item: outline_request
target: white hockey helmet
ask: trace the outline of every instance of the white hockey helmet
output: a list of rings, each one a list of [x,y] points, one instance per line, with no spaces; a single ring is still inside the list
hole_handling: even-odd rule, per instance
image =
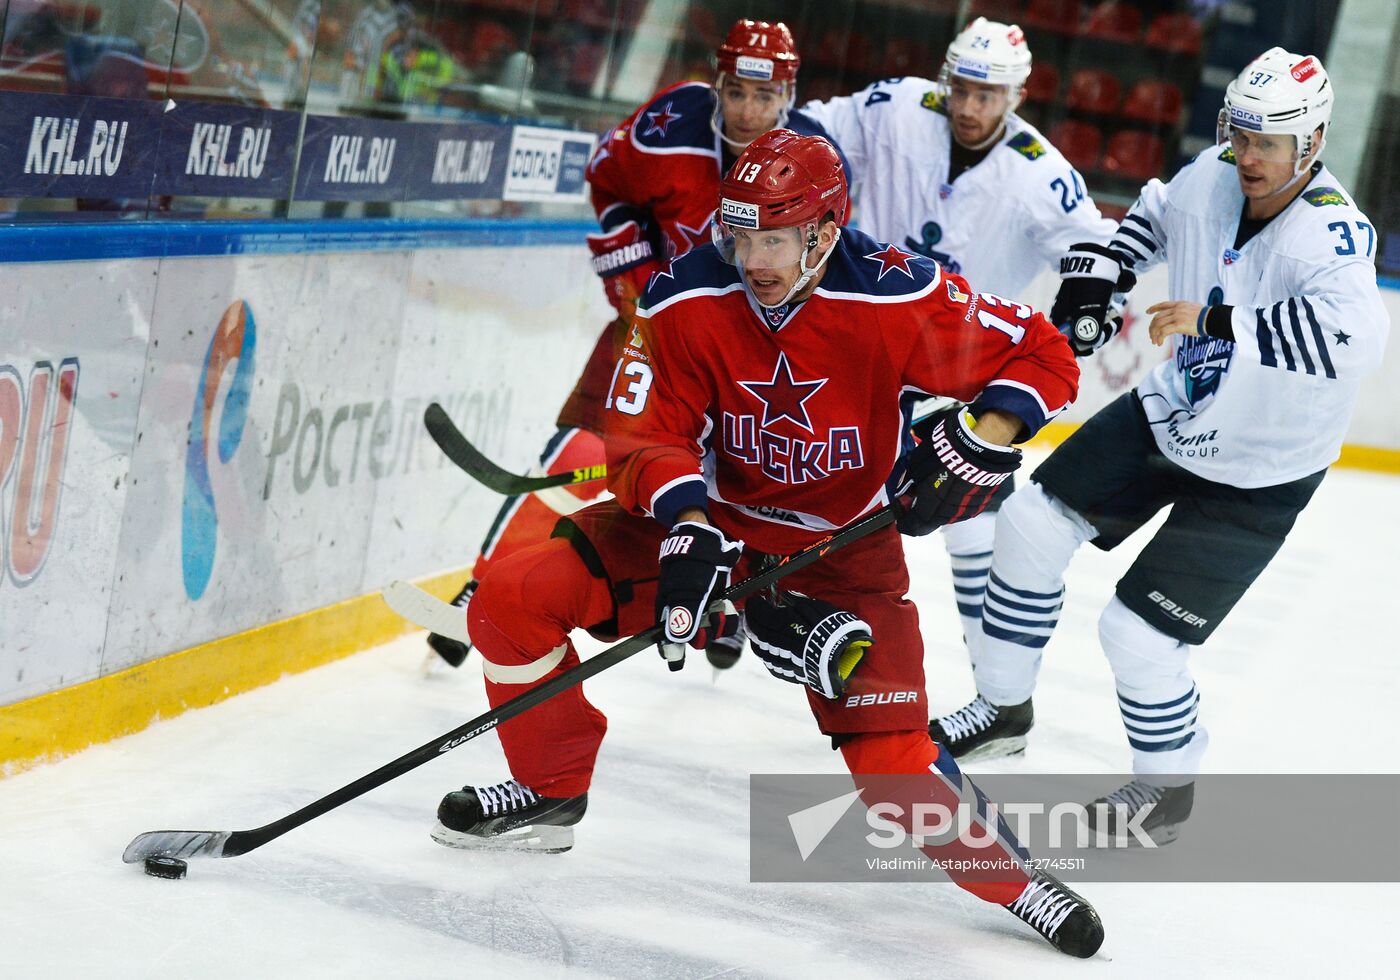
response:
[[[1320,153],[1324,145],[1334,100],[1334,92],[1322,63],[1316,56],[1293,54],[1275,46],[1250,63],[1227,87],[1223,107],[1218,115],[1217,142],[1225,142],[1234,127],[1250,133],[1293,135],[1296,139],[1295,174],[1303,173],[1305,158],[1315,150]],[[1315,139],[1314,134],[1320,127],[1322,132]]]
[[[945,88],[954,76],[986,84],[1007,85],[1013,99],[1030,74],[1032,57],[1020,26],[1004,24],[978,17],[958,34],[948,46],[939,80]]]

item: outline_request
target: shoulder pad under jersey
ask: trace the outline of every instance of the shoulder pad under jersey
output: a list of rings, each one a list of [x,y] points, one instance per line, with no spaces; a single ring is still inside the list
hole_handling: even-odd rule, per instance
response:
[[[942,278],[940,267],[932,260],[908,251],[890,243],[879,242],[860,232],[846,227],[843,232],[835,253],[828,262],[827,271],[819,288],[820,292],[855,299],[867,298],[872,302],[898,302],[927,292]]]
[[[645,312],[649,315],[684,298],[686,294],[713,295],[736,286],[742,290],[742,282],[737,268],[724,261],[711,243],[697,247],[670,261],[666,267],[652,276],[647,286],[643,302]]]
[[[714,151],[715,137],[711,121],[715,105],[715,89],[706,83],[690,82],[680,84],[662,91],[636,116],[631,135],[633,143],[644,152],[683,152],[688,149],[710,153]]]

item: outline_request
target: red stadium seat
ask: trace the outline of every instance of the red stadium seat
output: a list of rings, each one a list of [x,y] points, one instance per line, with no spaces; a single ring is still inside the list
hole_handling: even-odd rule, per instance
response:
[[[1080,26],[1082,6],[1080,0],[1029,0],[1025,13],[1020,17],[1022,26],[1034,27],[1063,34],[1077,34]]]
[[[1202,40],[1202,29],[1198,20],[1189,14],[1183,13],[1161,14],[1154,19],[1148,29],[1145,40],[1148,47],[1181,54],[1195,55],[1200,51]]]
[[[1053,102],[1057,97],[1060,81],[1059,71],[1054,65],[1043,62],[1035,62],[1026,83],[1027,95],[1027,100],[1031,102]]]
[[[1135,43],[1138,39],[1142,25],[1142,16],[1140,11],[1133,5],[1115,0],[1109,0],[1094,9],[1089,16],[1084,29],[1084,36],[1121,43]]]
[[[1183,104],[1182,92],[1171,82],[1143,80],[1133,86],[1124,102],[1122,114],[1126,118],[1151,124],[1173,126],[1178,122]]]
[[[1079,69],[1072,74],[1066,102],[1069,109],[1096,114],[1105,115],[1114,113],[1118,107],[1120,95],[1120,86],[1118,80],[1108,72],[1097,69]]]
[[[1021,0],[972,0],[968,14],[969,20],[980,16],[990,20],[1005,23],[1015,23],[1020,16],[1023,5]]]
[[[720,29],[713,11],[701,5],[691,5],[686,18],[687,37],[692,38],[705,47],[716,48],[722,43],[725,35]]]
[[[520,47],[514,32],[497,20],[486,19],[478,22],[472,29],[464,56],[466,67],[490,71],[498,67],[507,55]]]
[[[929,50],[925,45],[910,38],[898,37],[890,40],[884,47],[884,58],[881,72],[884,77],[898,77],[910,75],[919,75],[932,70]]]
[[[1105,172],[1119,176],[1141,180],[1145,180],[1159,175],[1163,168],[1165,153],[1162,141],[1152,134],[1139,131],[1122,131],[1110,138],[1104,157],[1102,168]]]
[[[1064,120],[1055,126],[1047,135],[1050,141],[1070,162],[1078,171],[1087,172],[1094,170],[1098,163],[1103,141],[1100,131],[1090,123],[1078,120]]]
[[[816,64],[827,67],[837,68],[856,75],[866,74],[871,61],[871,49],[868,39],[863,35],[833,28],[823,35],[815,50],[813,59]]]

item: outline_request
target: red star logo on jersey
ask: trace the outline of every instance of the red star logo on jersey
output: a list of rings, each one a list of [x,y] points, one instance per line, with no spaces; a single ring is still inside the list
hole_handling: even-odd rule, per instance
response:
[[[642,136],[650,136],[654,134],[658,134],[665,138],[669,124],[681,118],[681,114],[672,112],[672,103],[668,102],[661,110],[644,113],[649,121],[649,125]]]
[[[710,219],[707,219],[700,227],[694,228],[679,222],[673,226],[673,241],[676,247],[676,253],[677,257],[694,248],[711,242]]]
[[[813,431],[804,403],[826,384],[829,379],[798,382],[794,380],[784,352],[780,353],[772,378],[766,382],[753,381],[739,382],[740,386],[764,403],[764,416],[761,426],[766,428],[786,417],[809,432]]]
[[[892,244],[887,244],[883,250],[865,255],[864,258],[881,263],[881,268],[877,277],[877,282],[883,279],[884,275],[896,269],[912,279],[914,278],[908,263],[916,257],[912,254],[904,251]]]

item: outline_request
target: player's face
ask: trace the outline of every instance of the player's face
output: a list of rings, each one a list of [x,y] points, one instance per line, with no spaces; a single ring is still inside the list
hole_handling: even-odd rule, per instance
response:
[[[1244,197],[1253,201],[1261,201],[1283,190],[1294,181],[1297,156],[1297,141],[1293,135],[1255,133],[1232,127],[1229,132],[1229,140],[1236,159],[1237,174]]]
[[[720,89],[720,98],[724,135],[736,143],[746,145],[775,126],[787,100],[784,82],[734,78],[726,75]]]
[[[761,305],[772,306],[780,304],[802,275],[802,255],[808,228],[789,227],[757,230],[730,229],[734,239],[734,258],[754,296]],[[812,268],[835,240],[835,223],[826,221],[819,227],[816,246],[807,257],[807,265]],[[815,286],[815,281],[802,292],[808,295]],[[793,299],[806,298],[801,294]]]
[[[958,142],[965,146],[975,146],[987,141],[1001,125],[1010,106],[1010,94],[1007,86],[986,84],[955,76],[950,81],[947,108],[953,133]]]

